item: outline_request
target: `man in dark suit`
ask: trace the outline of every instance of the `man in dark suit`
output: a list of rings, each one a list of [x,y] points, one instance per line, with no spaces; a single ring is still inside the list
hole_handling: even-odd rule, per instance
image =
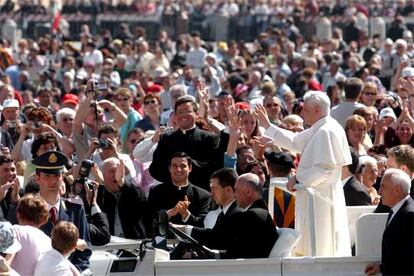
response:
[[[148,224],[145,220],[148,207],[145,193],[138,187],[126,182],[125,177],[125,166],[122,161],[116,158],[107,158],[101,166],[103,174],[104,186],[99,186],[97,203],[108,216],[110,231],[112,235],[135,239],[144,238],[147,236]]]
[[[390,212],[387,219],[387,224],[383,234],[382,245],[382,251],[381,264],[374,264],[368,265],[365,271],[368,275],[374,275],[380,272],[384,275],[414,275],[414,209],[414,201],[409,194],[411,184],[411,180],[406,173],[398,169],[388,169],[385,173],[381,183],[380,192],[383,204],[391,208]]]
[[[54,225],[60,221],[68,221],[74,223],[77,227],[79,231],[79,238],[85,240],[88,246],[84,251],[77,250],[70,255],[69,259],[81,272],[89,268],[89,259],[91,255],[89,229],[83,205],[70,202],[65,200],[60,197],[60,187],[63,181],[62,177],[64,166],[67,166],[68,162],[67,158],[62,153],[55,151],[50,151],[32,160],[36,168],[36,181],[39,185],[40,189],[40,195],[48,204],[49,211],[50,215],[47,223],[40,228],[48,235],[50,235]]]
[[[355,173],[357,172],[359,165],[359,161],[357,152],[351,146],[350,149],[352,161],[352,164],[343,167],[342,170],[341,180],[342,180],[346,205],[347,206],[371,205],[371,198],[363,184],[358,181],[355,177]]]
[[[179,129],[175,131],[163,134],[153,155],[153,161],[150,166],[149,170],[153,178],[161,182],[165,183],[170,181],[169,164],[170,157],[177,152],[186,152],[191,158],[193,163],[191,173],[189,179],[191,183],[204,189],[209,191],[209,180],[212,173],[222,167],[223,157],[224,151],[220,155],[219,144],[219,137],[211,132],[202,130],[195,125],[197,106],[193,97],[189,96],[182,96],[177,101],[175,105],[175,112]]]
[[[411,198],[414,198],[414,148],[409,145],[400,145],[392,148],[387,151],[387,168],[392,168],[399,169],[403,171],[408,175],[411,180],[411,184],[410,194]],[[383,205],[382,200],[374,212],[377,213],[388,213],[390,209],[387,205]]]
[[[202,225],[204,218],[210,209],[211,201],[210,195],[207,191],[192,184],[189,180],[189,175],[192,170],[192,160],[186,153],[180,152],[176,152],[170,159],[170,163],[169,168],[171,181],[160,184],[154,187],[150,190],[148,200],[151,212],[153,218],[157,218],[159,210],[166,210],[169,218],[170,222],[178,224]]]
[[[237,205],[234,192],[234,187],[238,176],[236,170],[229,168],[224,168],[214,172],[210,180],[211,196],[220,209],[221,210],[218,215],[213,228],[212,229],[195,227],[189,226],[185,227],[185,231],[200,243],[210,248],[217,249],[226,249],[226,229],[229,229],[230,225],[228,224],[231,220],[231,216],[242,211]]]
[[[101,246],[106,244],[110,242],[111,237],[109,223],[107,215],[102,211],[97,203],[97,196],[99,187],[99,183],[95,182],[91,182],[94,186],[92,190],[89,185],[85,185],[86,199],[90,211],[89,222],[89,231],[91,240],[91,244],[97,246]]]
[[[258,176],[251,173],[247,173],[238,177],[235,186],[235,193],[237,202],[239,207],[246,211],[232,215],[233,235],[230,242],[231,244],[226,253],[225,257],[230,258],[267,258],[269,255],[278,237],[275,224],[268,211],[266,203],[262,200],[262,187]]]

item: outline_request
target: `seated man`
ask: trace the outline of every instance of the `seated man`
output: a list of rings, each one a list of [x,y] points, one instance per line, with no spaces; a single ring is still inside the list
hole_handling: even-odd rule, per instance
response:
[[[147,209],[147,203],[145,193],[139,188],[125,180],[125,166],[122,161],[114,157],[110,157],[103,162],[101,167],[103,175],[104,186],[100,186],[98,193],[97,203],[101,207],[103,212],[107,213],[110,229],[110,233],[116,236],[120,236],[132,239],[146,238],[147,234],[147,228],[148,224],[145,223],[145,213]]]
[[[215,223],[212,229],[200,228],[188,226],[185,231],[202,244],[210,248],[219,249],[226,249],[226,238],[223,232],[230,227],[228,224],[231,220],[231,216],[242,211],[241,209],[237,207],[237,203],[235,199],[234,187],[237,179],[237,174],[234,169],[224,168],[215,172],[212,176],[210,181],[211,195],[216,204],[220,206],[220,210]]]
[[[251,173],[246,173],[237,178],[235,185],[235,196],[237,200],[238,207],[244,209],[244,212],[237,209],[230,214],[228,209],[225,213],[225,217],[217,222],[213,229],[204,229],[185,227],[184,230],[203,244],[212,247],[212,249],[223,249],[227,252],[221,255],[222,258],[267,258],[269,255],[278,237],[275,225],[262,198],[262,187],[258,176]],[[219,196],[227,197],[227,203],[223,209],[230,208],[232,204],[231,203],[229,190],[230,186],[218,188],[223,190],[219,193],[213,192],[216,201],[220,202]],[[212,176],[212,192],[217,186],[225,185],[223,179],[216,181],[215,178],[222,178],[220,170]]]
[[[174,223],[180,224],[201,225],[210,208],[211,200],[210,194],[205,190],[196,186],[189,182],[189,175],[192,169],[192,159],[185,153],[179,152],[172,155],[169,166],[171,181],[157,185],[150,190],[148,200],[153,217],[156,218],[160,210],[166,210],[170,221]]]
[[[349,206],[371,205],[371,198],[366,189],[361,182],[356,179],[355,174],[359,167],[359,162],[358,155],[355,149],[354,150],[351,146],[350,149],[352,160],[352,164],[343,167],[342,170],[341,180],[343,184],[344,194],[347,207]]]
[[[382,249],[381,264],[371,264],[366,267],[365,273],[369,275],[375,275],[380,272],[384,275],[414,275],[414,267],[413,263],[414,255],[414,200],[409,196],[411,180],[407,174],[401,170],[392,168],[387,170],[383,177],[379,191],[382,197],[382,203],[391,208],[388,217],[382,240]]]

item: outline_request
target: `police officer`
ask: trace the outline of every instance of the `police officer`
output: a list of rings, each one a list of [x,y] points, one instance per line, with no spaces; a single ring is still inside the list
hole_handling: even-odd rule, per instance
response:
[[[68,159],[61,153],[57,151],[50,151],[40,156],[36,157],[33,161],[33,163],[36,167],[36,181],[39,185],[40,189],[40,196],[47,202],[49,211],[49,219],[47,223],[40,228],[48,235],[50,235],[54,225],[60,221],[69,221],[75,224],[79,230],[79,238],[85,240],[89,247],[83,251],[76,250],[69,258],[69,259],[81,272],[89,268],[89,259],[91,255],[89,229],[84,209],[82,205],[67,201],[60,196],[60,187],[62,184],[64,167],[68,165]]]

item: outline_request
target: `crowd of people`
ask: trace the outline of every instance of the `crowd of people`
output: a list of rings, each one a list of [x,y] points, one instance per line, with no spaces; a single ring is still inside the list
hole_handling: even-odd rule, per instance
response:
[[[111,235],[135,239],[151,238],[158,234],[157,221],[160,212],[165,212],[170,222],[211,248],[227,250],[223,258],[267,258],[278,236],[277,227],[295,227],[303,235],[293,253],[301,256],[310,254],[307,217],[303,189],[312,188],[332,203],[335,211],[315,230],[322,235],[336,237],[335,241],[326,238],[317,243],[317,253],[322,256],[349,256],[351,251],[345,206],[374,205],[377,211],[391,214],[384,234],[382,264],[366,267],[368,275],[381,271],[385,275],[412,274],[414,209],[412,180],[414,176],[414,70],[410,63],[414,55],[412,34],[397,15],[399,26],[391,26],[388,38],[369,37],[358,29],[353,18],[344,31],[335,27],[332,39],[320,41],[316,38],[305,41],[293,24],[266,28],[252,45],[234,41],[204,42],[198,32],[182,35],[174,42],[166,31],[161,31],[157,41],[147,41],[144,29],[132,34],[126,23],[115,38],[107,30],[95,36],[83,25],[78,46],[51,35],[32,39],[20,39],[14,49],[8,41],[2,41],[0,55],[1,150],[0,159],[0,218],[9,222],[0,222],[0,252],[10,270],[17,275],[76,275],[89,269],[91,246],[107,244]],[[270,191],[275,195],[273,216],[268,212],[267,203]],[[329,224],[334,235],[328,235],[324,226]]]

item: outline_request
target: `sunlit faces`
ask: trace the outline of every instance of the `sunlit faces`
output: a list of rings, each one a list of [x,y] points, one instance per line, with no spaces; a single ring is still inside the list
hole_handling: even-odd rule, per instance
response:
[[[226,197],[225,192],[226,194],[226,188],[222,188],[224,187],[220,186],[219,181],[217,178],[212,178],[210,182],[211,196],[212,198],[218,205],[223,206],[226,202]]]
[[[187,158],[181,157],[176,157],[172,159],[170,163],[169,170],[171,177],[173,183],[177,185],[184,185],[187,183],[189,175],[192,169],[191,164],[189,164]]]
[[[46,193],[59,193],[59,192],[62,180],[63,182],[62,174],[48,174],[41,172],[39,173],[41,174],[36,175],[36,181],[39,185],[41,194]]]
[[[15,162],[7,162],[0,165],[0,183],[3,184],[4,184],[9,181],[13,181],[16,177],[16,167],[14,163]]]
[[[176,116],[178,124],[180,129],[185,130],[193,128],[195,124],[196,115],[194,111],[194,107],[192,102],[185,102],[185,103],[178,105],[176,111]]]

